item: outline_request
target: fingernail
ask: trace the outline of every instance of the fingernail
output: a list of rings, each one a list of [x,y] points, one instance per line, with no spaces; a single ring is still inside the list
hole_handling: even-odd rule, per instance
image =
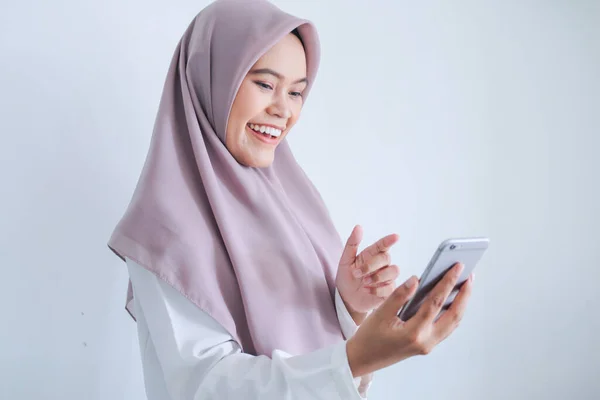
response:
[[[417,277],[413,276],[410,278],[405,282],[405,286],[408,288],[409,288],[413,287],[416,282],[416,278]]]
[[[364,284],[369,284],[373,281],[372,277],[368,276],[367,278],[366,276],[363,280]]]
[[[474,271],[471,275],[471,280],[473,283],[475,279],[475,275]]]
[[[356,278],[360,277],[362,274],[360,270],[361,269],[357,269],[353,271],[353,276]]]

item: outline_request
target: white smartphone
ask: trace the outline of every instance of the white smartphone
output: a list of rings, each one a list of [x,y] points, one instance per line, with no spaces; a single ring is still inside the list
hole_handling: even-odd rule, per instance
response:
[[[444,276],[447,271],[458,262],[464,263],[464,268],[454,288],[447,298],[440,314],[436,319],[449,307],[458,293],[460,288],[468,278],[483,255],[489,245],[489,238],[485,237],[472,237],[468,238],[459,238],[447,239],[440,244],[420,278],[419,285],[415,294],[404,306],[397,315],[404,321],[406,321],[415,315],[429,293]]]

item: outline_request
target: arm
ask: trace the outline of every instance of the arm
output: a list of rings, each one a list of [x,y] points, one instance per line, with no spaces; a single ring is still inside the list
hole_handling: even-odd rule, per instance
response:
[[[352,319],[355,325],[359,325],[365,320],[368,315],[368,313],[363,313],[351,310],[349,306],[340,296],[340,300],[341,300],[343,305],[346,312]],[[339,296],[339,291],[336,290],[336,292]]]
[[[349,311],[338,290],[336,288],[335,297],[335,305],[338,318],[344,337],[348,340],[355,334],[358,329],[358,324],[355,322],[356,320]],[[373,374],[369,374],[354,378],[354,381],[357,386],[359,392],[362,397],[366,398],[367,392],[372,382]],[[369,314],[365,313],[364,319]]]
[[[361,322],[365,319],[368,314],[366,313],[363,315],[361,312],[361,317],[358,322],[353,315],[342,298],[338,290],[336,288],[335,295],[335,305],[338,318],[344,337],[348,339],[353,336]]]
[[[243,398],[248,400],[261,399],[361,399],[352,377],[346,352],[345,341],[304,355],[292,356],[277,350],[270,356],[252,356],[244,353],[222,326],[171,287],[137,264],[127,261],[136,301],[136,315],[140,332],[147,329],[147,343],[140,342],[147,390],[159,386],[157,379],[162,382],[163,392],[169,392],[171,399],[206,399]],[[152,394],[148,393],[149,399],[153,399]]]

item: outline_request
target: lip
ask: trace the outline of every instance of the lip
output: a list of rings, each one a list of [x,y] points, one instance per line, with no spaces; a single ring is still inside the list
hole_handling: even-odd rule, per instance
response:
[[[277,145],[281,136],[276,138],[266,137],[250,128],[247,124],[246,126],[246,130],[254,137],[262,142],[266,144],[273,145]]]

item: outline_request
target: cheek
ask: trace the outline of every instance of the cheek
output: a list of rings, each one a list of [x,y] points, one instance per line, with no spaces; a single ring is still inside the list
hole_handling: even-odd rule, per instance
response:
[[[291,116],[288,121],[288,125],[290,128],[293,127],[300,117],[302,109],[301,104],[299,105],[293,105],[292,108]]]
[[[261,112],[261,107],[264,107],[265,96],[261,96],[257,89],[252,82],[244,81],[240,87],[236,96],[236,98],[232,107],[232,115],[234,112],[239,123],[244,124]]]

